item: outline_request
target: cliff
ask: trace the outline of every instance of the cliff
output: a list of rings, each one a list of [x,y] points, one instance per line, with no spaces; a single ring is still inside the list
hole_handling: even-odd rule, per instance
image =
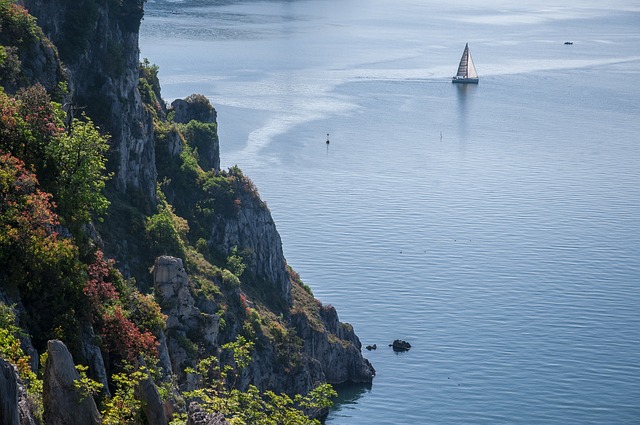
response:
[[[22,378],[29,390],[44,399],[45,423],[65,423],[66,403],[85,403],[86,423],[100,422],[93,399],[107,418],[114,412],[108,407],[119,397],[131,405],[131,415],[140,415],[152,423],[188,418],[185,401],[199,401],[206,410],[212,410],[211,391],[229,397],[270,392],[305,395],[323,383],[371,382],[376,371],[361,353],[361,344],[351,326],[340,322],[335,308],[321,304],[285,261],[279,234],[270,212],[251,180],[237,167],[221,171],[215,109],[203,95],[191,95],[168,110],[161,98],[156,66],[139,62],[137,42],[143,2],[139,0],[22,0],[44,31],[31,22],[19,31],[36,34],[25,44],[1,25],[0,40],[0,78],[10,96],[0,91],[0,107],[7,118],[0,123],[0,260],[13,265],[0,274],[0,332],[0,356],[14,364],[31,364],[17,374],[3,366],[3,385],[9,401],[0,413],[13,421]],[[114,179],[106,192],[111,203],[103,216],[92,222],[77,223],[59,203],[62,168],[52,155],[74,142],[108,143],[108,163]],[[35,136],[43,158],[33,166],[19,148]],[[77,135],[75,125],[93,129],[87,115],[111,138]],[[188,421],[225,421],[218,416],[207,416],[194,404]],[[3,12],[17,14],[7,21],[13,24],[24,18],[21,11],[0,0]],[[74,370],[72,359],[87,366],[83,376]],[[19,338],[19,350],[2,350],[4,340],[14,347]],[[47,364],[38,365],[38,355],[48,351]],[[79,396],[73,381],[87,386]],[[64,100],[64,106],[49,102],[49,97]],[[65,94],[59,83],[67,81],[70,92]],[[100,160],[99,148],[88,157]],[[46,366],[42,377],[36,375],[40,366]],[[22,400],[33,408],[39,402]],[[51,195],[40,188],[52,188]]]
[[[138,30],[143,13],[144,0],[125,0],[121,1],[87,0],[76,1],[64,0],[20,0],[21,4],[37,19],[46,36],[57,46],[68,73],[70,89],[72,99],[68,109],[72,114],[87,113],[94,121],[111,135],[110,167],[114,174],[114,184],[118,191],[128,193],[137,198],[140,205],[155,204],[156,188],[156,174],[153,126],[152,117],[144,107],[138,90],[139,64]]]

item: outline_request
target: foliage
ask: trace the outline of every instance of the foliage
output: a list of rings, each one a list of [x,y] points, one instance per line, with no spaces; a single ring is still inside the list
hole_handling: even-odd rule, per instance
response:
[[[154,335],[148,331],[141,331],[127,316],[125,311],[121,306],[117,305],[104,312],[102,337],[107,350],[118,354],[126,360],[130,362],[135,362],[139,355],[150,354],[157,357],[157,347],[158,343]]]
[[[139,65],[139,80],[138,89],[141,95],[143,102],[148,105],[153,114],[156,119],[160,118],[164,112],[160,90],[160,85],[158,75],[159,68],[156,64],[151,64],[146,57]]]
[[[87,374],[88,366],[80,365],[76,365],[75,367],[78,372],[81,378],[73,381],[74,387],[80,396],[80,399],[83,400],[90,396],[92,397],[98,394],[103,388],[103,384],[96,381],[88,377]]]
[[[29,42],[35,39],[39,39],[43,34],[36,24],[36,19],[29,14],[27,10],[10,0],[0,0],[0,28],[4,36],[9,38],[19,45]]]
[[[44,346],[46,339],[56,335],[61,338],[68,336],[67,341],[72,340],[78,324],[76,315],[82,312],[84,296],[82,288],[84,281],[83,271],[78,258],[78,250],[71,240],[61,237],[57,231],[58,217],[53,211],[50,195],[40,190],[35,176],[27,170],[22,161],[8,154],[1,154],[0,159],[0,261],[11,266],[2,272],[2,281],[7,290],[20,291],[24,304],[28,306],[27,324],[33,333],[36,346]],[[54,329],[63,330],[61,334]]]
[[[102,251],[97,249],[94,261],[87,266],[88,279],[85,284],[83,291],[88,298],[94,314],[99,314],[103,304],[108,303],[109,301],[118,299],[118,293],[114,285],[109,279],[110,272],[113,262],[108,262],[104,260]]]
[[[246,268],[246,265],[242,256],[238,255],[238,250],[237,246],[234,246],[230,254],[227,258],[227,266],[232,273],[239,278],[244,272]]]
[[[146,219],[145,232],[151,253],[154,257],[160,255],[171,255],[179,257],[183,257],[185,252],[184,240],[189,229],[187,221],[176,215],[172,206],[161,199],[158,205],[158,213]]]
[[[37,84],[18,92],[15,98],[11,97],[0,91],[0,149],[19,158],[27,165],[28,169],[38,175],[45,190],[53,195],[56,201],[58,214],[65,220],[67,225],[79,226],[90,221],[92,213],[100,214],[107,208],[108,202],[103,193],[105,183],[109,177],[105,172],[106,166],[107,137],[100,135],[99,131],[86,116],[83,121],[75,119],[65,129],[64,120],[65,114],[60,105],[51,101],[43,86]]]
[[[182,127],[182,132],[189,145],[199,153],[198,158],[198,163],[203,170],[209,170],[219,168],[219,163],[213,160],[219,156],[218,145],[217,124],[192,120]]]
[[[337,395],[329,384],[321,384],[305,396],[297,395],[293,398],[282,394],[277,394],[271,391],[260,393],[257,387],[250,385],[243,391],[236,387],[239,376],[242,370],[250,364],[253,347],[253,343],[240,336],[236,341],[223,345],[223,350],[230,352],[233,358],[233,363],[220,368],[217,358],[211,357],[201,360],[195,370],[188,370],[199,379],[199,388],[184,395],[189,399],[198,400],[205,410],[212,412],[222,412],[231,424],[239,425],[243,424],[260,425],[302,425],[321,424],[318,420],[309,418],[332,406],[331,398]]]
[[[16,325],[16,318],[12,308],[1,302],[0,303],[0,356],[17,367],[19,376],[26,385],[31,409],[37,418],[41,419],[43,410],[42,403],[42,395],[43,383],[37,376],[30,366],[30,356],[24,353],[19,338],[22,333],[21,329]]]
[[[56,166],[55,187],[61,215],[68,217],[72,223],[86,223],[90,221],[92,211],[100,215],[108,208],[109,203],[103,192],[106,182],[110,177],[106,172],[106,153],[108,149],[107,137],[101,135],[90,119],[83,115],[83,122],[75,118],[67,132],[59,134],[47,147],[46,154]]]
[[[133,370],[130,366],[127,371],[115,374],[112,377],[116,389],[112,397],[104,402],[104,408],[101,412],[103,417],[103,425],[115,425],[136,424],[141,411],[142,404],[134,395],[135,389],[141,381],[147,379],[148,373],[146,367],[141,367]]]

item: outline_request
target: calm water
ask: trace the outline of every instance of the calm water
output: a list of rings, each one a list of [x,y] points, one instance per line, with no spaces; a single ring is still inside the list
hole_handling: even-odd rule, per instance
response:
[[[158,64],[166,100],[198,92],[209,96],[218,111],[223,167],[237,164],[254,180],[276,219],[287,259],[323,302],[337,306],[341,319],[353,324],[364,345],[378,343],[379,350],[364,353],[379,371],[372,387],[346,389],[328,424],[640,424],[640,41],[640,5],[631,1],[565,1],[484,2],[386,1],[377,0],[269,1],[149,0],[142,28],[141,55]],[[465,43],[469,42],[481,80],[479,86],[461,87],[450,84]],[[386,345],[398,337],[412,342],[413,349],[396,355]]]

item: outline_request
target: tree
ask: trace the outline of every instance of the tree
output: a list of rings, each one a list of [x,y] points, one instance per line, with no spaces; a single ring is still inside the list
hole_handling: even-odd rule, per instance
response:
[[[198,364],[196,369],[187,372],[194,373],[199,380],[200,388],[184,394],[186,398],[199,401],[205,410],[212,412],[222,412],[230,423],[238,425],[319,425],[321,421],[311,418],[332,405],[331,398],[338,395],[329,384],[322,384],[311,391],[305,396],[297,395],[292,398],[284,394],[277,394],[272,391],[261,393],[256,386],[250,384],[244,392],[236,387],[241,371],[249,365],[254,344],[240,335],[236,341],[223,345],[222,349],[233,354],[233,363],[226,365],[221,369],[217,358],[211,357],[201,360]]]
[[[83,224],[90,221],[92,213],[101,214],[108,208],[109,202],[103,192],[106,181],[111,177],[106,172],[106,153],[108,149],[108,137],[100,134],[98,129],[89,118],[83,115],[83,120],[74,119],[68,132],[58,134],[48,146],[46,152],[56,166],[55,181],[55,193],[60,214],[69,220],[71,224]]]

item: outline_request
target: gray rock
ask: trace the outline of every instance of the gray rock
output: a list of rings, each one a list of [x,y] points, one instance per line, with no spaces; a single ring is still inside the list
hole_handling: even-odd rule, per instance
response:
[[[74,387],[74,381],[81,378],[75,367],[71,354],[63,343],[57,340],[48,341],[48,359],[45,366],[43,399],[44,409],[44,421],[46,425],[86,425],[99,424],[102,420],[92,396],[82,397]]]
[[[102,129],[110,133],[113,158],[107,164],[114,173],[115,187],[122,192],[133,191],[138,193],[142,201],[155,205],[157,177],[152,116],[145,108],[138,90],[139,74],[139,54],[138,33],[144,0],[121,2],[103,2],[97,7],[96,14],[83,24],[89,26],[86,48],[78,53],[74,59],[64,61],[68,71],[70,91],[73,95],[73,104],[84,109]],[[60,46],[62,41],[71,44],[69,40],[73,35],[66,32],[70,26],[65,20],[70,16],[75,16],[76,3],[57,0],[21,0],[22,4],[38,19],[38,24],[55,45]]]
[[[203,410],[198,403],[194,402],[189,404],[188,413],[188,417],[186,425],[229,425],[222,413],[208,413]]]
[[[147,421],[147,423],[155,425],[166,425],[167,423],[164,412],[164,407],[157,388],[152,379],[149,373],[147,373],[147,377],[138,384],[134,390],[134,397],[142,402],[142,409]]]
[[[370,383],[375,375],[375,370],[368,360],[363,357],[361,351],[362,346],[351,325],[340,322],[334,306],[321,306],[320,314],[325,330],[319,330],[310,324],[308,318],[302,314],[292,314],[292,323],[299,335],[304,341],[304,350],[311,357],[316,358],[321,367],[327,382],[333,384],[339,384],[347,382],[362,383]]]
[[[14,367],[8,362],[1,358],[0,359],[0,423],[6,425],[20,425],[20,412],[18,402],[18,379]]]
[[[245,177],[246,181],[238,181],[235,191],[239,196],[241,207],[233,217],[219,217],[213,225],[208,243],[223,252],[229,255],[235,246],[242,253],[249,253],[244,255],[245,260],[248,264],[245,273],[249,273],[257,280],[273,288],[275,298],[283,301],[286,306],[290,306],[292,301],[290,278],[286,268],[286,261],[283,253],[282,242],[274,221],[269,210],[251,184],[244,183],[250,181]]]
[[[95,344],[96,337],[92,326],[88,323],[84,323],[82,329],[82,339],[81,346],[82,354],[89,367],[89,375],[95,380],[103,385],[102,394],[109,397],[111,396],[108,385],[108,379],[103,357],[100,347]]]
[[[174,112],[174,121],[180,123],[187,123],[193,120],[208,123],[216,123],[217,119],[217,112],[205,97],[201,95],[193,95],[185,99],[177,99],[172,102],[171,106]],[[198,98],[202,101],[198,102],[189,101],[195,98]]]
[[[37,425],[30,410],[30,406],[25,387],[19,377],[16,367],[0,357],[0,424],[15,425]]]
[[[162,256],[157,258],[153,268],[154,285],[163,313],[167,315],[166,330],[167,339],[166,343],[174,374],[181,375],[184,363],[192,364],[193,356],[185,346],[185,339],[189,341],[189,336],[196,335],[209,352],[213,352],[216,346],[220,320],[217,315],[204,312],[195,306],[195,301],[190,291],[190,283],[181,259],[168,256]],[[193,345],[196,341],[190,341]]]

